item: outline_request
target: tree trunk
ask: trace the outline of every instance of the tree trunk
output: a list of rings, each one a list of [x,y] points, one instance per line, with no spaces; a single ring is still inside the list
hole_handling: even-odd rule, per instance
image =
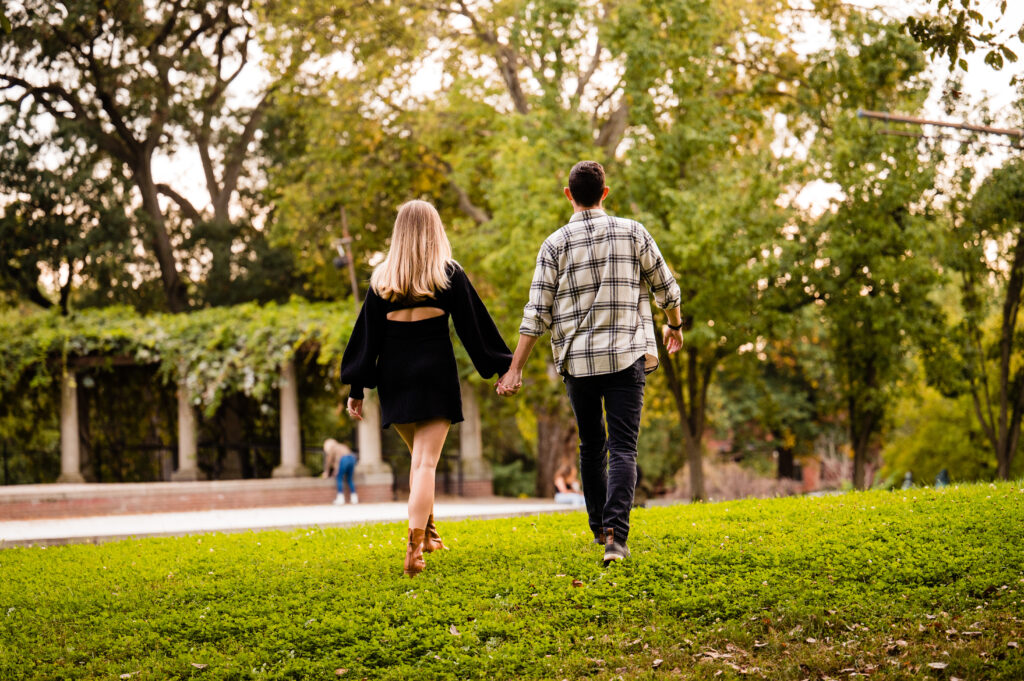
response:
[[[778,449],[777,479],[796,479],[793,449],[788,447],[782,447]]]
[[[139,161],[133,172],[133,178],[142,196],[142,207],[147,217],[148,227],[151,233],[153,250],[159,264],[163,286],[169,310],[173,312],[181,312],[187,309],[187,294],[184,283],[179,274],[176,261],[163,214],[160,208],[157,188],[153,180],[148,158]]]
[[[690,469],[690,497],[692,501],[702,501],[706,499],[704,484],[702,449],[701,445],[703,435],[707,389],[714,363],[708,363],[701,371],[699,354],[696,348],[688,348],[684,350],[687,362],[686,383],[686,394],[684,395],[683,377],[672,357],[667,352],[659,334],[655,334],[661,366],[665,372],[670,391],[673,396],[684,437],[684,446],[687,464]]]
[[[538,442],[536,482],[536,495],[542,498],[551,498],[555,495],[554,476],[562,462],[568,457],[575,457],[577,447],[576,426],[565,405],[566,400],[562,398],[560,408],[553,412],[537,413],[537,428]]]
[[[870,445],[876,426],[881,420],[881,415],[870,412],[862,413],[857,411],[851,398],[850,435],[854,455],[853,468],[853,478],[852,482],[855,489],[862,490],[867,488],[867,466],[871,458],[870,453]]]
[[[701,440],[696,438],[687,437],[685,446],[687,454],[687,465],[689,466],[690,488],[690,497],[691,501],[697,502],[706,500],[706,496],[703,473]]]

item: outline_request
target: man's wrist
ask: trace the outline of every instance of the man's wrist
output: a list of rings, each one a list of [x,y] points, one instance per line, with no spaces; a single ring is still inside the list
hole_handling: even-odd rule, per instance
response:
[[[666,325],[668,328],[674,331],[680,331],[683,325],[681,319],[679,323],[680,324],[676,325],[671,324],[671,322],[667,322]]]

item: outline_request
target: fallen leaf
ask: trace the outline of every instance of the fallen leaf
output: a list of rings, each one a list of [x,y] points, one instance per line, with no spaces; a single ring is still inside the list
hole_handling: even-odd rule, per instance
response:
[[[663,661],[662,659],[655,659],[652,663],[653,668],[657,669],[658,668],[662,665]]]
[[[457,636],[461,635],[454,624],[450,625],[449,630],[450,634]]]
[[[347,673],[349,669],[345,668],[339,668],[334,670],[334,672],[336,676],[341,676]]]
[[[200,669],[205,669],[208,665],[204,663],[194,663],[194,662],[190,664],[195,668],[202,670]]]
[[[122,679],[129,679],[133,676],[141,673],[141,669],[133,672],[121,674],[119,678]]]
[[[941,670],[945,669],[948,665],[948,663],[942,662],[933,662],[928,664],[929,668],[937,670]]]
[[[807,637],[806,642],[812,644],[817,642],[818,641],[814,638],[808,638]]]
[[[576,587],[580,587],[584,586],[582,581],[577,579],[573,579],[572,582],[572,586]]]
[[[1018,643],[1014,641],[1011,641],[1007,643],[1008,647],[1016,649],[1019,647]]]

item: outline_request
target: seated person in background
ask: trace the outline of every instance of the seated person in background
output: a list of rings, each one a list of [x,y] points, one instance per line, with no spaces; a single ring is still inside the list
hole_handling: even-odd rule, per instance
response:
[[[329,437],[324,443],[323,447],[325,455],[324,468],[321,477],[336,476],[337,495],[333,503],[337,505],[345,504],[345,498],[343,485],[347,485],[351,503],[359,503],[353,478],[354,471],[357,461],[357,456],[347,445]]]

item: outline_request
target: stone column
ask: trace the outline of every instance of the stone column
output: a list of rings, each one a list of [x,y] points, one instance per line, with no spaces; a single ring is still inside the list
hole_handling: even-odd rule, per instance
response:
[[[73,371],[65,369],[61,378],[61,473],[56,482],[61,483],[81,483],[85,482],[80,470],[80,441],[76,377]]]
[[[273,470],[272,477],[302,477],[310,475],[310,471],[302,462],[301,431],[300,425],[296,370],[293,359],[288,359],[281,368],[280,389],[280,432],[281,464]]]
[[[465,380],[461,382],[464,421],[460,425],[460,456],[463,480],[462,491],[463,496],[469,497],[492,496],[493,492],[492,474],[489,464],[483,459],[482,444],[482,429],[478,394],[473,385]]]
[[[178,466],[170,478],[174,481],[194,481],[199,479],[199,473],[197,465],[197,424],[195,414],[184,379],[179,382],[177,393],[178,413]]]
[[[361,502],[374,502],[391,501],[393,497],[393,474],[390,467],[382,460],[381,415],[380,406],[375,392],[366,391],[363,403],[362,421],[357,422],[357,439],[358,461],[355,473],[356,489]]]

